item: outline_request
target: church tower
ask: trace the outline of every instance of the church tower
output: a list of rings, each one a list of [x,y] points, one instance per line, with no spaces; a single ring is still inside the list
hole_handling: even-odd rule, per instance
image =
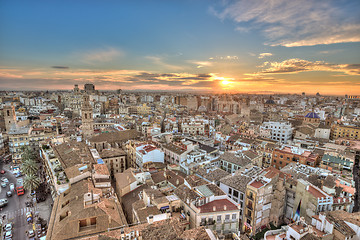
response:
[[[94,130],[93,127],[93,110],[90,104],[88,95],[84,95],[86,96],[83,96],[83,100],[81,108],[81,112],[82,124],[81,129],[82,127],[82,133],[85,138],[88,138],[92,136]]]
[[[4,117],[6,132],[9,132],[12,126],[12,125],[16,124],[16,119],[15,108],[12,103],[10,107],[9,105],[4,106]]]

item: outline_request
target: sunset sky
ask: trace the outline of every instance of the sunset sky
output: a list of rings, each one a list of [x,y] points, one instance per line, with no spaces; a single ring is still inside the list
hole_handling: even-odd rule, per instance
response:
[[[360,94],[360,0],[241,0],[237,1],[185,0],[146,0],[142,1],[130,0],[38,0],[34,1],[0,0],[0,90],[41,90],[72,89],[74,84],[94,83],[99,90],[114,90],[120,88],[126,90],[168,90],[259,93],[320,93],[326,95]]]

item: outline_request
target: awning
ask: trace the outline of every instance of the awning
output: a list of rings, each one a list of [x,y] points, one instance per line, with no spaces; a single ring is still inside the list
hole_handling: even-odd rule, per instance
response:
[[[169,209],[169,206],[163,206],[165,207],[161,207],[160,210],[164,210]]]

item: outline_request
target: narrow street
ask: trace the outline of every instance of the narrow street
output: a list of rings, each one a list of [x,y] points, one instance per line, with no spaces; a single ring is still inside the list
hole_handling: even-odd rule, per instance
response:
[[[26,213],[30,211],[33,212],[33,209],[29,207],[26,207],[25,202],[32,199],[28,198],[29,192],[25,192],[25,194],[21,196],[17,196],[16,192],[13,192],[12,197],[7,197],[5,192],[9,191],[9,184],[12,183],[16,184],[17,179],[9,170],[9,165],[0,164],[0,169],[5,169],[6,173],[0,175],[0,177],[4,177],[8,178],[9,182],[6,188],[1,187],[0,198],[3,199],[8,199],[8,203],[7,206],[3,207],[1,213],[0,211],[0,216],[2,216],[3,222],[3,226],[11,221],[14,225],[13,232],[13,239],[25,240],[27,237],[25,232],[33,227],[31,226],[33,225],[27,224],[26,219]]]

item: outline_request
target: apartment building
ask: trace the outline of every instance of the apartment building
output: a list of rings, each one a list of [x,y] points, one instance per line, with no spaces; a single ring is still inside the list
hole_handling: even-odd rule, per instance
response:
[[[271,139],[274,140],[278,141],[282,143],[287,143],[287,141],[291,139],[293,130],[291,124],[287,122],[275,122],[271,121],[269,122],[264,122],[260,127],[260,132],[263,131],[265,131],[269,129],[271,132]]]
[[[138,168],[142,168],[145,163],[155,162],[160,163],[164,163],[164,152],[163,152],[155,146],[151,144],[140,144],[142,145],[136,147],[136,160],[135,162]]]
[[[253,151],[249,150],[247,151],[235,153],[231,152],[226,152],[222,155],[220,157],[218,161],[220,162],[220,167],[226,171],[230,173],[232,173],[241,168],[251,163],[257,164],[257,163],[262,161],[262,156],[257,154]]]
[[[301,218],[299,217],[304,217],[306,222],[311,222],[312,216],[317,215],[321,212],[326,211],[331,211],[333,203],[333,196],[329,195],[324,191],[310,183],[302,179],[297,179],[296,194],[294,204],[295,208],[293,210],[293,215],[295,220]]]
[[[237,233],[239,229],[239,207],[235,201],[230,198],[221,190],[216,185],[210,184],[200,185],[191,189],[186,183],[178,187],[174,192],[181,200],[180,206],[190,223],[190,228],[195,228],[203,225],[205,228],[210,229],[223,234],[228,234],[233,232]]]
[[[320,160],[319,154],[316,153],[309,150],[306,150],[298,147],[290,146],[284,146],[282,147],[274,150],[272,156],[272,161],[271,166],[276,167],[274,168],[280,169],[292,162],[312,166],[314,167],[318,165]]]
[[[353,126],[347,125],[333,125],[331,131],[331,139],[335,140],[333,139],[343,138],[351,140],[360,140],[360,127]]]
[[[284,184],[285,174],[272,167],[269,167],[248,183],[246,190],[246,194],[244,214],[242,230],[250,235],[253,235],[265,228],[271,221],[276,226],[283,224],[284,212],[284,206],[286,190]]]

